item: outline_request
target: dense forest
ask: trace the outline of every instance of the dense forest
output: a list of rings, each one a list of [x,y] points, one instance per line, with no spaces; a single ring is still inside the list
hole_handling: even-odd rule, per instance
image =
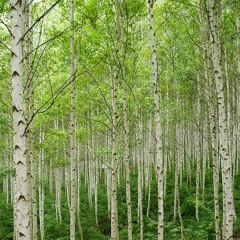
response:
[[[159,240],[166,239],[227,240],[240,239],[240,155],[240,24],[240,0],[8,0],[0,0],[0,197],[0,239],[29,240],[43,239],[116,240]]]

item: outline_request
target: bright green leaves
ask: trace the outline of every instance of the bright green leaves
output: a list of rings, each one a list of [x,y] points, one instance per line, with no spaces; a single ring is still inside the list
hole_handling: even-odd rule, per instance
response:
[[[91,1],[87,1],[85,8],[85,14],[86,18],[89,22],[91,26],[95,29],[97,28],[98,13],[99,1],[93,0],[89,0]]]

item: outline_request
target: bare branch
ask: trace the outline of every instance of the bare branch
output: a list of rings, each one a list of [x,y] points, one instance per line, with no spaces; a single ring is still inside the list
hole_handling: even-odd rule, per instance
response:
[[[5,22],[1,19],[0,20],[0,21],[7,29],[11,36],[13,36],[13,35],[10,29]]]
[[[53,8],[62,0],[57,0],[54,4],[39,17],[32,25],[24,34],[21,38],[21,40],[25,38],[24,37],[28,34],[28,32],[32,30],[35,26],[36,24],[37,26],[38,22],[40,22],[42,18],[43,18],[49,13],[53,10]]]

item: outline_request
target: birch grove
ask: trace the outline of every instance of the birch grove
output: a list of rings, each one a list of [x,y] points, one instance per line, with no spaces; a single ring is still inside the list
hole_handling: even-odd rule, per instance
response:
[[[240,239],[239,200],[240,196],[239,165],[240,137],[239,133],[240,75],[240,5],[238,1],[216,0],[180,1],[105,0],[59,1],[2,0],[0,4],[0,184],[0,239],[100,239],[104,240],[141,239]]]

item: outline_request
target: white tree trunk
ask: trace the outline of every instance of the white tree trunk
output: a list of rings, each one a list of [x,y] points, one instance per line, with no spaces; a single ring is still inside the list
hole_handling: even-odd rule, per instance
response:
[[[137,111],[136,118],[138,119],[136,128],[137,132],[136,131],[137,149],[137,159],[138,177],[138,213],[140,229],[140,240],[144,239],[143,238],[143,180],[142,176],[143,170],[142,151],[142,147],[141,143],[142,139],[142,127],[140,122],[141,120],[139,119],[141,119],[138,112]]]
[[[206,171],[207,167],[208,157],[207,152],[208,154],[208,150],[207,147],[208,149],[207,143],[205,139],[205,136],[203,139],[203,155],[202,172],[202,198],[204,203],[205,199],[205,189],[206,175]],[[207,125],[207,121],[205,121],[203,129],[203,134],[206,134],[208,130]]]
[[[60,222],[60,223],[62,222],[61,205],[61,169],[60,167],[56,167],[54,170],[55,176],[55,187],[56,197],[55,202],[56,202],[55,206],[56,210],[56,220]]]
[[[199,194],[200,182],[201,156],[201,141],[200,124],[201,126],[200,119],[201,111],[200,106],[201,108],[200,101],[200,76],[198,71],[197,77],[197,81],[198,87],[197,86],[198,91],[197,106],[196,105],[197,111],[197,123],[198,127],[195,132],[196,134],[196,143],[195,158],[197,163],[196,172],[196,195],[195,212],[195,216],[197,221],[199,221]],[[199,55],[199,50],[198,53]]]
[[[153,9],[154,1],[152,0],[148,0],[149,5],[150,21],[150,30],[152,50],[152,75],[154,87],[153,91],[154,93],[154,104],[155,116],[156,138],[156,143],[157,141],[156,148],[156,166],[158,186],[158,240],[163,240],[164,220],[163,196],[163,186],[164,176],[162,146],[162,137],[161,116],[160,105],[159,100],[160,100],[158,88],[159,77],[158,72],[157,54],[156,49],[156,39],[154,25],[154,13]]]
[[[13,141],[14,152],[13,156],[16,170],[16,190],[15,194],[16,204],[16,231],[15,236],[17,240],[25,239],[30,239],[30,221],[29,217],[30,211],[29,199],[28,198],[27,174],[26,151],[27,151],[26,144],[26,137],[25,133],[26,127],[23,108],[24,107],[23,98],[23,57],[22,53],[23,45],[22,33],[23,25],[23,17],[22,15],[25,2],[23,1],[18,1],[10,0],[11,8],[11,30],[13,38],[12,39],[12,88],[13,122],[13,130],[14,134]]]
[[[70,186],[69,182],[70,184],[69,170],[70,172],[69,167],[70,166],[66,166],[64,170],[65,174],[65,185],[66,193],[67,201],[67,205],[70,212],[70,189],[69,184]],[[64,148],[64,152],[66,151]]]
[[[107,168],[109,167],[105,165],[110,165],[109,160],[108,152],[111,147],[110,144],[111,140],[110,142],[110,135],[108,130],[106,130],[106,145],[107,151],[106,162],[107,163],[103,165],[105,166],[106,166],[105,171],[106,184],[107,188],[107,195],[108,211],[109,215],[108,216],[110,219],[111,207],[111,172],[110,168]]]
[[[44,240],[44,199],[45,195],[44,190],[44,163],[45,159],[44,154],[44,150],[42,146],[41,146],[44,141],[44,132],[41,127],[40,129],[39,142],[40,146],[39,157],[39,161],[38,166],[39,170],[38,174],[39,188],[39,218],[40,230],[40,234],[41,240]]]
[[[74,0],[71,0],[71,4],[70,17],[72,26],[71,29],[71,45],[70,49],[71,53],[71,77],[72,81],[71,90],[71,108],[70,129],[70,150],[71,172],[71,192],[70,197],[71,195],[70,206],[70,238],[71,240],[75,240],[75,231],[76,209],[76,131],[75,133],[76,126],[76,122],[75,101],[75,95],[76,73],[75,66],[74,45]]]
[[[208,92],[209,99],[208,97],[209,115],[210,126],[211,136],[212,153],[213,165],[213,174],[214,194],[214,198],[215,218],[215,226],[216,240],[221,240],[220,225],[219,202],[219,170],[218,149],[217,145],[216,126],[216,113],[213,98],[213,83],[211,78],[211,74],[208,78],[208,73],[205,73],[208,80],[208,85],[209,93]],[[211,63],[209,61],[207,65]],[[205,71],[207,71],[206,68]]]
[[[238,79],[240,79],[240,38],[239,34],[238,34],[237,35],[237,49],[238,65],[238,69],[237,67],[238,71]],[[237,33],[238,33],[240,32],[240,18],[238,13],[236,17]]]
[[[204,51],[203,50],[204,71],[204,75],[206,83],[206,96],[208,96],[208,107],[209,109],[208,114],[210,133],[210,140],[211,152],[213,163],[213,175],[214,195],[215,225],[215,230],[216,240],[221,240],[220,225],[219,202],[219,166],[218,153],[216,127],[217,129],[216,110],[216,104],[213,98],[214,94],[215,94],[214,90],[214,86],[211,71],[212,73],[212,69],[210,53],[209,36],[208,22],[206,17],[203,11],[204,10],[200,11],[201,26],[202,44]],[[202,1],[199,1],[199,9],[203,9]]]
[[[49,185],[49,190],[51,195],[53,192],[53,163],[52,158],[50,158],[49,163],[49,169],[48,167],[49,171],[49,181],[48,179]]]
[[[16,177],[14,176],[12,177],[12,181],[13,197],[13,212],[14,228],[13,239],[16,240],[17,240],[17,206],[16,202],[17,204],[16,197]]]
[[[112,107],[113,113],[112,120],[113,118],[112,125],[112,163],[111,186],[111,238],[114,240],[118,240],[119,238],[118,225],[118,211],[117,194],[118,170],[119,172],[118,165],[118,90],[119,68],[119,47],[120,25],[120,5],[119,7],[120,1],[118,0],[116,2],[116,23],[115,46],[115,58],[114,75],[112,79]]]
[[[28,126],[26,133],[27,141],[27,155],[26,153],[27,162],[28,166],[29,164],[28,171],[29,193],[31,205],[31,231],[32,239],[37,239],[38,230],[37,223],[37,208],[36,185],[36,180],[35,157],[35,153],[34,148],[35,150],[34,137],[34,123],[33,119],[31,119],[34,113],[34,104],[33,81],[33,58],[32,54],[33,46],[33,31],[29,28],[32,24],[32,3],[27,0],[25,8],[25,31],[30,31],[25,35],[26,42],[25,46],[26,50],[26,57],[25,55],[26,63],[26,106],[25,113],[26,119]]]
[[[153,159],[152,148],[153,143],[152,132],[152,121],[151,117],[149,121],[148,138],[148,187],[148,192],[147,209],[147,217],[149,217],[150,206],[151,200],[151,190],[152,174],[152,163]]]
[[[95,162],[95,182],[94,180],[95,184],[94,189],[95,210],[95,219],[97,229],[99,227],[98,218],[98,191],[99,175],[99,164],[98,157],[99,156],[94,156]],[[95,155],[96,155],[95,153],[97,152],[98,148],[98,137],[97,132],[94,136],[94,142],[93,151]]]
[[[121,17],[121,30],[122,54],[121,59],[122,79],[122,84],[123,104],[123,109],[124,129],[124,139],[125,143],[124,158],[125,162],[126,182],[126,200],[127,208],[128,228],[128,240],[132,240],[132,220],[131,199],[131,192],[130,171],[130,155],[129,136],[130,132],[129,127],[129,122],[127,108],[128,108],[127,93],[126,79],[125,66],[125,46],[124,25],[124,12],[123,7],[122,5],[120,9]]]
[[[223,84],[223,72],[221,64],[221,49],[219,32],[218,30],[219,24],[220,18],[217,19],[216,10],[216,4],[214,0],[209,0],[209,7],[210,33],[212,44],[212,56],[214,71],[217,94],[219,117],[218,116],[219,124],[219,128],[220,136],[219,134],[220,146],[220,151],[222,162],[222,167],[223,189],[223,204],[225,207],[225,213],[223,224],[223,230],[224,234],[223,239],[229,240],[233,239],[233,228],[234,208],[233,201],[234,203],[233,194],[233,185],[232,168],[232,164],[228,149],[228,131],[226,111],[225,104]]]

